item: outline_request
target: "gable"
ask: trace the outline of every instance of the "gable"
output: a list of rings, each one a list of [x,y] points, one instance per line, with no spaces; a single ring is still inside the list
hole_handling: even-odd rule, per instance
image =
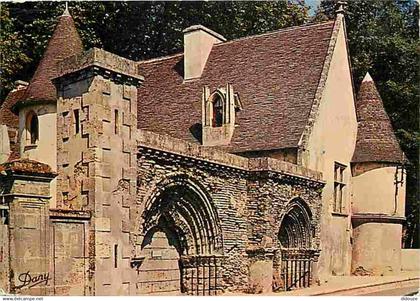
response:
[[[320,85],[320,100],[318,106],[314,107],[312,118],[313,126],[308,122],[307,138],[303,135],[302,142],[302,150],[300,155],[300,161],[303,165],[323,171],[324,177],[328,180],[333,179],[334,162],[338,162],[344,165],[348,166],[354,150],[356,140],[357,126],[351,70],[346,39],[344,19],[342,15],[339,15],[336,20],[334,39],[331,44],[331,54],[329,57],[329,61],[325,66],[325,77]],[[324,191],[328,192],[329,188],[328,183]]]

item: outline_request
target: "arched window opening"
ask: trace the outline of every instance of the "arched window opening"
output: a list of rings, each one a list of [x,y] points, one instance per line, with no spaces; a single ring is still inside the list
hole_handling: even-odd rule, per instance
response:
[[[39,126],[38,119],[37,115],[33,112],[29,112],[27,116],[26,122],[27,138],[28,143],[32,144],[32,145],[37,143],[39,139]]]
[[[216,94],[214,99],[213,102],[213,127],[221,127],[223,124],[223,101],[220,95]]]

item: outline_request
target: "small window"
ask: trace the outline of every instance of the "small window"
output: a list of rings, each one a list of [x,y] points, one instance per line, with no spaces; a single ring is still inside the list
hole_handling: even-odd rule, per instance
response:
[[[118,110],[115,110],[114,113],[114,122],[115,122],[114,126],[114,130],[115,134],[119,134],[119,114]]]
[[[219,95],[216,95],[213,102],[213,127],[221,127],[223,124],[223,101]]]
[[[114,247],[114,268],[118,268],[118,244],[115,244]]]
[[[344,207],[344,190],[346,185],[344,181],[344,171],[346,168],[346,166],[338,163],[336,162],[334,166],[334,193],[333,198],[334,202],[333,211],[339,213],[343,213]]]
[[[37,115],[33,112],[29,112],[27,116],[26,121],[26,126],[27,140],[28,144],[33,144],[31,145],[37,144],[37,143],[39,139],[39,126],[38,119]]]
[[[79,110],[77,109],[75,110],[74,111],[74,118],[75,130],[75,134],[78,134],[80,130],[80,125]]]

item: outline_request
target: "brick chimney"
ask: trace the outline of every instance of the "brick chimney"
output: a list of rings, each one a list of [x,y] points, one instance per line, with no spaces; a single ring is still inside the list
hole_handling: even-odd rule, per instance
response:
[[[224,37],[217,33],[201,25],[195,25],[185,29],[183,32],[184,34],[184,80],[187,80],[201,77],[203,71],[207,60],[210,53],[213,45],[226,41]]]

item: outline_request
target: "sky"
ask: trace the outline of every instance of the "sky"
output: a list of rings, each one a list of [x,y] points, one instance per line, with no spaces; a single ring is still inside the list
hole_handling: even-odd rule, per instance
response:
[[[310,12],[311,16],[312,15],[314,14],[317,7],[320,1],[321,0],[305,0],[305,3],[309,6],[311,7]]]

